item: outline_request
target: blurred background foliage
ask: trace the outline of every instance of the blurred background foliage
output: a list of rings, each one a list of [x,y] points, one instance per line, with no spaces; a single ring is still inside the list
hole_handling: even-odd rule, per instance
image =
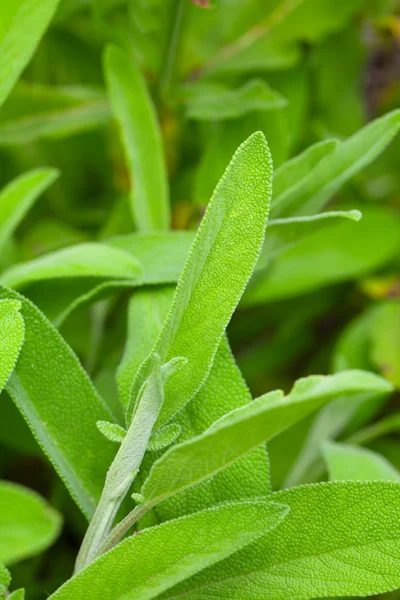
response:
[[[27,170],[47,166],[58,170],[61,176],[41,195],[1,254],[1,269],[80,242],[99,241],[135,231],[129,203],[130,181],[123,150],[106,92],[102,63],[103,48],[109,41],[125,48],[144,73],[159,119],[169,178],[173,230],[195,230],[213,190],[237,146],[254,130],[263,130],[270,145],[276,169],[318,141],[324,153],[335,149],[324,140],[349,138],[369,122],[400,106],[400,1],[394,0],[223,0],[192,2],[188,0],[61,0],[56,16],[25,71],[0,110],[0,188]],[[235,357],[254,396],[279,387],[288,391],[296,378],[312,373],[326,373],[348,368],[363,368],[382,374],[400,389],[400,135],[370,164],[327,194],[326,210],[360,209],[364,217],[357,223],[348,219],[313,233],[274,257],[266,256],[263,276],[257,275],[235,314],[228,331]],[[325,439],[357,442],[383,454],[400,470],[400,426],[399,393],[384,402],[381,398],[364,398],[357,404],[335,403],[269,444],[274,488],[326,477],[318,448]],[[39,491],[67,516],[64,532],[54,549],[39,558],[25,560],[12,568],[14,586],[25,585],[30,599],[43,598],[69,576],[84,523],[9,398],[2,394],[1,419],[8,426],[0,428],[0,475]],[[120,291],[81,307],[59,321],[61,331],[110,403],[116,401],[115,372],[125,345],[128,292]],[[23,290],[53,319],[51,311],[85,292],[70,283],[57,280],[28,284]],[[359,154],[369,153],[368,142]]]

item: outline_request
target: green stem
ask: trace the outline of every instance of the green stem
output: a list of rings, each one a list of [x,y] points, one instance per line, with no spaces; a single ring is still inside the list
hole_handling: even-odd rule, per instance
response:
[[[159,86],[159,95],[161,95],[168,89],[172,79],[179,41],[181,29],[183,13],[184,0],[176,0],[175,13],[173,17],[168,39],[168,41],[164,60],[160,71]]]
[[[119,543],[119,542],[128,530],[147,512],[151,509],[153,505],[139,505],[124,518],[111,532],[99,550],[98,555],[105,553]]]

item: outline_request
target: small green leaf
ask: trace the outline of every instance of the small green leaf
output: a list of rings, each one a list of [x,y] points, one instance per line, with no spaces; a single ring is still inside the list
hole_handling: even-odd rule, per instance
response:
[[[111,106],[119,126],[131,177],[131,204],[133,217],[138,230],[147,232],[167,229],[169,225],[169,206],[168,181],[163,152],[163,146],[156,113],[143,76],[131,57],[122,49],[115,46],[107,46],[104,56],[104,67]]]
[[[149,600],[156,597],[162,592],[193,574],[230,555],[279,525],[287,513],[287,507],[265,501],[248,501],[239,503],[230,503],[209,509],[141,531],[125,540],[116,547],[96,560],[88,567],[66,583],[51,596],[49,600],[103,600],[108,597],[118,600]]]
[[[8,565],[40,553],[53,543],[59,534],[61,527],[61,516],[36,493],[17,484],[0,481],[0,560]]]
[[[36,2],[29,0],[14,0],[10,2],[2,3],[0,9],[0,105],[2,104],[31,57],[56,10],[59,0],[43,0]]]
[[[0,392],[2,391],[8,380],[15,366],[21,350],[24,341],[25,331],[24,320],[20,312],[21,304],[18,300],[9,299],[11,300],[0,300]]]
[[[0,251],[8,241],[21,221],[37,199],[54,181],[58,176],[58,172],[54,169],[35,169],[24,174],[15,179],[0,191]]]
[[[113,442],[120,443],[122,442],[126,434],[126,430],[121,426],[117,424],[106,421],[97,421],[96,425],[99,431],[109,440]]]
[[[355,446],[339,443],[327,442],[322,445],[323,455],[328,468],[329,476],[330,480],[383,480],[400,481],[400,472],[386,459],[373,451]]]
[[[284,490],[273,495],[273,501],[290,506],[290,511],[280,526],[243,550],[224,561],[200,573],[161,596],[162,599],[209,600],[213,598],[236,600],[309,600],[314,598],[352,596],[369,596],[397,589],[400,585],[400,526],[398,516],[398,509],[400,501],[400,483],[388,482],[349,482],[315,484]]]
[[[356,371],[349,371],[330,376],[311,376],[297,381],[290,394],[284,400],[282,391],[271,392],[248,404],[229,413],[217,421],[203,434],[170,448],[153,466],[141,490],[147,505],[153,506],[167,498],[199,483],[230,465],[256,447],[280,433],[336,397],[344,394],[348,395],[390,389],[390,385],[383,379],[368,372]]]
[[[260,79],[253,79],[236,89],[231,89],[221,83],[201,82],[183,87],[182,91],[186,101],[186,115],[188,119],[211,121],[215,120],[236,119],[250,112],[279,108],[286,106],[287,102],[283,96],[270,88],[268,84]]]
[[[11,581],[11,576],[8,570],[2,562],[0,562],[0,594],[4,594],[5,591],[9,585]]]
[[[18,288],[32,282],[50,279],[81,277],[101,278],[105,277],[114,278],[139,279],[141,274],[140,264],[133,256],[121,250],[100,243],[88,242],[61,249],[53,253],[47,254],[31,261],[14,266],[7,270],[0,278],[1,283],[10,287]]]
[[[114,445],[104,439],[98,431],[95,424],[99,420],[113,420],[113,416],[103,401],[96,392],[74,353],[40,311],[24,297],[13,291],[0,287],[0,299],[4,299],[21,302],[21,314],[25,323],[25,340],[17,365],[6,387],[8,392],[24,417],[40,445],[48,456],[73,497],[81,508],[86,516],[91,516],[99,498],[107,469],[112,460],[115,450]]]
[[[181,426],[176,423],[171,423],[164,426],[158,430],[153,433],[150,439],[148,446],[148,450],[151,452],[156,452],[164,449],[171,445],[179,437],[181,430]]]
[[[7,597],[7,600],[24,600],[25,598],[25,590],[23,589],[19,589],[14,591]]]
[[[171,419],[194,395],[204,382],[209,372],[222,336],[256,263],[263,242],[270,201],[272,165],[269,150],[263,135],[259,132],[254,134],[240,146],[216,189],[195,239],[176,289],[173,304],[154,348],[160,355],[163,363],[176,356],[186,357],[189,364],[165,385],[165,400],[157,424],[161,426]],[[127,421],[130,422],[138,391],[148,376],[150,363],[148,358],[140,368],[132,387],[130,403],[127,412]]]

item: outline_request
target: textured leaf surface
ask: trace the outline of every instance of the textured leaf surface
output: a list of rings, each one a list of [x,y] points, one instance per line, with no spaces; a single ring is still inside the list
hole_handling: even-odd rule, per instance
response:
[[[175,598],[194,600],[286,600],[290,598],[305,600],[315,598],[343,596],[366,596],[393,590],[400,586],[400,527],[398,517],[398,509],[400,498],[400,484],[391,482],[332,482],[298,487],[273,494],[274,501],[291,507],[289,514],[278,528],[225,561],[206,570],[161,597],[170,599]]]
[[[0,9],[0,105],[2,104],[35,50],[38,43],[55,12],[58,4],[58,0],[14,0],[10,2],[2,2]]]
[[[11,300],[0,300],[0,392],[2,391],[8,380],[14,368],[24,341],[25,329],[23,317],[20,312],[21,304],[18,300],[9,299]]]
[[[53,169],[35,169],[24,174],[15,179],[0,191],[0,250],[9,239],[20,222],[43,191],[45,191],[58,176],[58,172]]]
[[[131,177],[131,200],[133,217],[138,230],[145,231],[153,231],[167,229],[169,224],[169,206],[167,173],[164,161],[161,135],[154,107],[141,72],[126,52],[115,46],[109,46],[106,50],[104,60],[105,74],[111,106],[119,126]]]
[[[385,480],[400,481],[400,472],[386,459],[382,456],[370,450],[347,444],[328,442],[323,445],[323,455],[328,468],[329,478],[332,480]]]
[[[21,314],[25,323],[25,341],[16,367],[6,387],[8,392],[28,423],[37,440],[50,459],[72,495],[87,517],[92,515],[104,483],[106,471],[115,453],[115,445],[105,439],[96,428],[96,421],[101,420],[114,420],[103,400],[99,397],[75,355],[59,334],[36,307],[18,293],[0,287],[0,298],[20,301],[21,305]]]
[[[139,535],[134,535],[122,542],[115,548],[99,558],[87,568],[67,583],[51,596],[51,600],[103,600],[108,597],[117,600],[149,600],[178,582],[231,554],[278,525],[286,515],[287,510],[285,506],[260,501],[228,504],[199,512],[192,515],[141,531]]]
[[[51,279],[80,277],[115,278],[140,279],[141,269],[138,260],[124,251],[102,244],[88,242],[83,244],[78,244],[40,257],[34,260],[14,266],[4,273],[0,279],[2,284],[11,287],[18,288],[29,283]]]
[[[182,356],[188,358],[188,365],[166,384],[164,404],[158,422],[159,426],[166,422],[191,399],[204,382],[210,370],[212,362],[225,329],[257,261],[263,241],[270,200],[272,167],[270,154],[264,136],[259,132],[247,139],[238,149],[215,191],[199,229],[178,284],[171,309],[154,349],[161,357],[163,363],[176,356]],[[130,421],[137,393],[143,382],[148,377],[149,365],[148,359],[142,365],[133,386],[130,405],[127,416]]]
[[[19,485],[1,480],[0,485],[0,560],[8,565],[40,553],[53,543],[59,534],[61,526],[61,516],[36,493]]]
[[[334,398],[344,393],[349,395],[388,387],[386,381],[379,377],[363,371],[349,371],[330,376],[313,376],[297,381],[291,393],[284,400],[282,391],[271,392],[248,404],[229,413],[216,422],[204,434],[170,448],[154,465],[141,490],[145,504],[155,504],[200,482],[225,468],[262,443],[270,439]]]

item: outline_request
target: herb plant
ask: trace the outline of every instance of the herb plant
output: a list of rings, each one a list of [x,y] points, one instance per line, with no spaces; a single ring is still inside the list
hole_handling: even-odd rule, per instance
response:
[[[263,2],[124,0],[18,0],[0,6],[0,156],[5,166],[4,186],[0,192],[0,449],[0,598],[36,600],[149,600],[153,598],[199,600],[273,600],[400,595],[400,466],[397,433],[400,421],[393,399],[400,384],[399,274],[400,221],[396,207],[396,134],[400,128],[399,91],[390,79],[392,102],[367,94],[374,118],[364,119],[359,90],[353,83],[372,48],[361,43],[363,28],[394,41],[398,18],[394,1],[279,0],[266,7]],[[342,80],[332,84],[331,74],[342,63]],[[318,324],[330,317],[336,325],[318,331]]]

